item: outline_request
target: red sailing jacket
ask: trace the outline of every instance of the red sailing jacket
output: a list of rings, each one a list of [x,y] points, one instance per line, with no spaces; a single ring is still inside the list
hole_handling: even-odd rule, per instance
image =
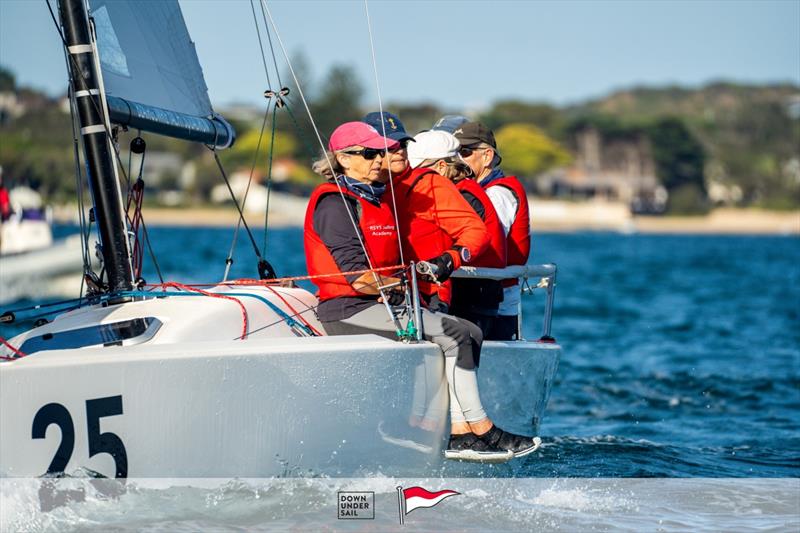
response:
[[[393,184],[405,261],[422,261],[434,258],[447,251],[453,257],[455,269],[462,265],[461,255],[452,248],[459,245],[467,249],[471,257],[478,257],[489,245],[489,237],[485,224],[462,196],[453,183],[429,168],[408,169],[394,178]],[[440,285],[419,281],[420,293],[429,297],[437,294],[440,300],[449,305],[451,298],[451,284],[449,280]]]
[[[391,208],[384,201],[378,207],[343,188],[344,193],[359,202],[360,212],[358,222],[368,254],[374,268],[396,265],[400,262],[396,228]],[[319,236],[313,229],[313,216],[318,202],[326,194],[340,194],[339,189],[335,183],[324,183],[316,188],[309,201],[306,213],[304,227],[304,240],[307,268],[309,275],[342,273],[332,255]],[[311,280],[319,289],[318,298],[320,302],[342,296],[360,296],[343,275],[313,279]],[[342,220],[341,224],[351,224],[350,219]]]
[[[472,179],[463,179],[455,183],[458,191],[471,193],[483,206],[484,214],[483,220],[489,233],[490,239],[489,245],[483,252],[469,262],[471,266],[502,268],[506,266],[506,238],[495,209],[490,199],[480,185]]]
[[[530,226],[529,207],[526,193],[521,182],[515,176],[505,176],[492,181],[485,187],[503,186],[512,191],[518,201],[518,206],[516,214],[506,239],[507,249],[507,265],[526,265],[530,252]],[[512,280],[504,280],[504,286],[511,286],[517,284],[517,279]]]

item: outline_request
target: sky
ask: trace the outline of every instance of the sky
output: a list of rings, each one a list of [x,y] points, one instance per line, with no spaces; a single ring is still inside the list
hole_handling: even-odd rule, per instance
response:
[[[800,84],[800,0],[766,1],[522,1],[369,1],[381,101],[406,103],[430,101],[451,110],[478,110],[503,97],[563,105],[603,96],[612,91],[644,84],[654,86],[677,84],[695,86],[721,79],[746,83],[789,82]],[[249,0],[180,0],[187,26],[195,44],[214,105],[262,102],[266,82]],[[353,65],[365,90],[363,105],[379,103],[364,1],[268,1],[279,33],[290,55],[302,50],[308,61],[313,79],[300,79],[303,85],[320,80],[333,64]],[[66,80],[63,52],[44,0],[0,0],[0,64],[14,71],[20,84],[41,88],[54,95],[64,93]],[[281,66],[285,65],[277,41],[275,45]]]

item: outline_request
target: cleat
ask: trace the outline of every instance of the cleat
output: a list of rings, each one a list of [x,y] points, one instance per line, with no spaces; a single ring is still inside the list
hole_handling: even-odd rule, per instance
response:
[[[477,462],[492,463],[506,462],[514,457],[513,452],[499,448],[488,443],[473,433],[465,433],[467,434],[451,435],[449,441],[448,446],[444,453],[446,459]]]

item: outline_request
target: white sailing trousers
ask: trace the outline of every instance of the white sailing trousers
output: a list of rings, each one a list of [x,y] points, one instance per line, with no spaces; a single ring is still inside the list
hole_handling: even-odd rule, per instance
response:
[[[450,411],[451,423],[466,422],[474,423],[487,417],[480,400],[476,373],[483,339],[481,330],[469,321],[441,313],[422,309],[422,323],[425,339],[439,345],[445,358],[445,370],[450,400]],[[396,328],[384,305],[377,303],[344,320],[322,323],[328,335],[339,335],[371,333],[394,340],[396,339]],[[404,308],[394,308],[402,325],[406,328],[408,320]]]

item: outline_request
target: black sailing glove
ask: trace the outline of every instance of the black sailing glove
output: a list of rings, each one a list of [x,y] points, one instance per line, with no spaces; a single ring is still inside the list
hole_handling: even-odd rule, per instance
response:
[[[448,251],[439,256],[428,260],[427,262],[433,267],[430,272],[434,277],[436,282],[443,282],[447,280],[455,269],[454,261],[452,255]]]
[[[403,291],[393,290],[388,290],[386,296],[388,303],[392,306],[399,306],[405,303],[405,294]]]

